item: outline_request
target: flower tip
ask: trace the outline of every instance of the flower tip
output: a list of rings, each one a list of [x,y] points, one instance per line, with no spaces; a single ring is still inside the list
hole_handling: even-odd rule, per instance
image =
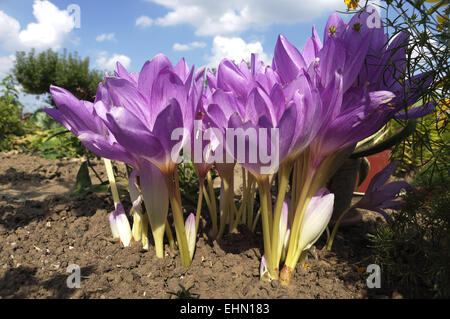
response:
[[[277,42],[284,44],[287,40],[288,41],[286,37],[282,34],[279,34]]]
[[[267,266],[265,255],[263,255],[261,259],[260,272],[260,279],[263,280],[269,280],[270,276],[269,277],[269,272]]]
[[[52,96],[56,95],[57,94],[65,94],[67,91],[64,89],[60,87],[54,85],[50,85],[50,92]]]

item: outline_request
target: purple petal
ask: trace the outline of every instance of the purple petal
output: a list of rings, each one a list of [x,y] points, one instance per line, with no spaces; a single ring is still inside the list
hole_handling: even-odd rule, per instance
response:
[[[232,114],[228,117],[226,117],[222,109],[219,105],[215,104],[211,104],[208,106],[207,113],[207,118],[205,118],[207,121],[207,126],[210,127],[215,127],[221,129],[219,130],[224,130],[227,126],[228,125],[228,121]]]
[[[407,116],[404,111],[396,114],[394,116],[395,119],[417,119],[425,116],[431,113],[435,110],[437,104],[433,101],[429,102],[429,103],[409,109],[407,113]]]
[[[188,115],[193,113],[192,105],[188,105],[188,91],[186,91],[185,85],[177,75],[168,69],[165,69],[158,74],[151,91],[150,102],[150,108],[149,112],[151,117],[152,128],[156,119],[159,115],[167,106],[170,102],[171,99],[175,99],[184,112],[183,111],[180,119],[184,119],[186,117],[192,117]]]
[[[112,101],[115,106],[122,106],[141,119],[148,125],[149,123],[149,112],[145,111],[147,106],[147,100],[130,81],[124,79],[114,78],[108,77],[110,78],[106,78],[105,83]]]
[[[103,83],[101,83],[103,82],[99,83],[96,94],[96,99],[95,97],[94,104],[95,104],[100,101],[102,101],[108,109],[108,111],[111,103],[111,100],[108,93],[107,89]]]
[[[248,121],[249,120],[256,124],[261,116],[266,116],[272,120],[272,125],[277,122],[275,117],[272,103],[269,97],[261,88],[255,88],[249,93],[245,110],[246,112],[244,121]]]
[[[116,161],[120,161],[131,165],[135,165],[136,161],[131,155],[124,147],[117,143],[110,143],[104,136],[90,132],[79,132],[81,133],[78,137],[85,147],[87,148],[95,154],[101,157]]]
[[[373,176],[373,177],[370,182],[368,187],[368,191],[374,191],[378,189],[384,185],[388,180],[390,176],[394,173],[398,163],[395,159],[392,162],[388,164],[385,168]]]
[[[76,135],[78,131],[89,130],[92,126],[92,122],[90,121],[92,116],[88,111],[80,100],[79,100],[68,91],[59,87],[51,86],[50,91],[55,104],[62,115],[65,119],[65,122],[71,127],[71,131]],[[57,114],[53,112],[53,114]]]
[[[293,140],[293,138],[296,134],[297,109],[295,105],[292,105],[286,109],[281,118],[278,124],[279,136],[279,147],[278,145],[279,158],[280,164],[284,159],[290,150]]]
[[[302,54],[307,65],[309,66],[315,59],[318,55],[319,51],[321,50],[323,46],[315,28],[315,26],[313,26],[312,35],[312,37],[308,39],[303,49]]]
[[[241,113],[239,105],[239,103],[232,92],[226,92],[220,89],[219,89],[214,92],[212,96],[212,100],[215,104],[219,106],[223,113],[226,118],[229,119],[232,114],[237,113]]]
[[[139,74],[138,86],[140,91],[144,92],[144,94],[150,94],[155,80],[158,75],[162,70],[167,68],[171,69],[173,68],[172,64],[168,58],[162,54],[157,54],[151,61],[147,61],[142,68]]]
[[[384,107],[383,104],[388,103],[394,96],[392,92],[384,91],[376,91],[368,94],[368,98],[359,105],[347,109],[336,118],[329,123],[321,141],[320,148],[324,155],[329,154],[334,151],[351,145],[373,134],[383,126],[391,116],[392,112],[389,107]]]
[[[281,85],[277,83],[273,87],[270,93],[270,100],[272,101],[275,114],[276,121],[274,122],[278,123],[286,108],[286,99],[282,89]]]
[[[115,75],[118,77],[125,79],[131,82],[135,85],[137,86],[137,82],[135,78],[130,75],[123,65],[119,62],[117,62],[116,65]]]
[[[132,153],[147,157],[151,157],[155,156],[161,152],[162,147],[157,138],[152,135],[144,123],[127,109],[122,107],[113,107],[107,114],[108,121],[107,123],[108,127],[114,135],[118,142],[124,147]]]
[[[341,40],[334,38],[329,39],[327,43],[320,52],[318,56],[320,60],[319,63],[320,72],[323,86],[327,87],[334,78],[336,72],[343,73],[346,60],[346,49],[343,44]],[[355,71],[359,74],[359,69]]]
[[[327,42],[333,37],[343,37],[346,28],[344,23],[342,19],[337,13],[333,13],[329,18],[326,24],[324,31],[324,47],[328,45]]]
[[[179,144],[179,140],[172,140],[172,134],[175,130],[180,128],[183,129],[183,116],[181,110],[180,105],[177,100],[171,99],[169,105],[165,109],[161,111],[156,119],[152,132],[162,145],[165,152],[165,161],[170,161],[172,151],[177,155],[181,150],[185,143]],[[187,129],[187,132],[184,132],[182,138],[184,141],[187,138],[186,133],[190,133],[192,131]],[[179,146],[175,151],[174,147],[177,143]]]
[[[218,68],[217,79],[217,83],[218,87],[226,91],[231,91],[239,98],[245,100],[247,96],[249,89],[249,82],[248,80],[241,71],[232,61],[225,59],[220,64]]]
[[[216,89],[217,87],[217,77],[208,69],[206,73],[207,80],[208,82],[208,86],[213,89]]]
[[[189,68],[184,58],[182,58],[177,64],[174,68],[174,71],[183,82],[187,82],[185,81],[188,80],[189,76],[191,73]]]
[[[295,79],[302,69],[307,69],[307,66],[303,57],[294,45],[291,44],[283,35],[279,35],[275,48],[274,57],[274,67],[281,78],[284,83],[288,83]]]

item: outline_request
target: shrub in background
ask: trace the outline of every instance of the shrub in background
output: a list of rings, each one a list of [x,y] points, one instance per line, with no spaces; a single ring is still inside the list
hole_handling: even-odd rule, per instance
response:
[[[22,106],[18,99],[18,92],[16,88],[16,85],[13,80],[12,76],[7,76],[0,84],[0,151],[5,150],[10,150],[13,144],[11,138],[14,136],[22,136],[25,132],[22,122]]]
[[[381,266],[381,273],[383,277],[384,288],[396,289],[408,298],[450,298],[450,250],[449,246],[450,240],[450,215],[448,211],[450,204],[450,193],[447,189],[440,187],[433,188],[417,188],[408,192],[405,198],[405,204],[401,210],[393,213],[393,222],[378,229],[375,235],[369,235],[374,258],[373,262]]]

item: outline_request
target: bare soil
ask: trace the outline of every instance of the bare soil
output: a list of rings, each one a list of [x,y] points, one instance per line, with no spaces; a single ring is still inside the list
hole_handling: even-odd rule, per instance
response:
[[[254,234],[244,227],[240,227],[238,232],[226,235],[219,241],[210,241],[207,236],[206,221],[202,219],[202,225],[192,266],[188,268],[181,267],[178,252],[171,252],[167,245],[165,259],[157,259],[153,250],[144,251],[139,243],[134,243],[132,247],[124,248],[111,238],[107,215],[114,208],[109,194],[91,194],[80,200],[70,200],[70,194],[74,187],[80,160],[47,160],[35,155],[16,153],[0,153],[0,298],[88,298],[97,299],[120,298],[172,298],[171,292],[178,292],[181,286],[188,288],[192,286],[191,293],[202,298],[328,298],[391,298],[391,293],[367,288],[366,281],[368,274],[361,270],[366,264],[370,251],[366,234],[375,232],[376,225],[383,222],[381,218],[371,213],[364,214],[362,224],[341,229],[335,241],[333,252],[322,251],[325,235],[310,252],[306,269],[298,265],[291,285],[283,288],[278,282],[262,282],[259,278],[259,267],[263,245],[260,230]],[[81,267],[81,289],[68,289],[66,282],[69,275],[67,268],[71,263]],[[102,162],[95,160],[94,165],[102,178],[106,179]]]

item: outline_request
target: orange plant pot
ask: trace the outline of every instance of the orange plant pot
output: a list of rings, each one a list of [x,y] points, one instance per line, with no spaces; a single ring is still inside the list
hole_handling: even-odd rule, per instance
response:
[[[370,164],[370,168],[369,173],[365,180],[364,181],[356,190],[358,192],[366,192],[368,186],[372,178],[389,164],[391,156],[391,150],[387,150],[367,157],[368,160]]]

